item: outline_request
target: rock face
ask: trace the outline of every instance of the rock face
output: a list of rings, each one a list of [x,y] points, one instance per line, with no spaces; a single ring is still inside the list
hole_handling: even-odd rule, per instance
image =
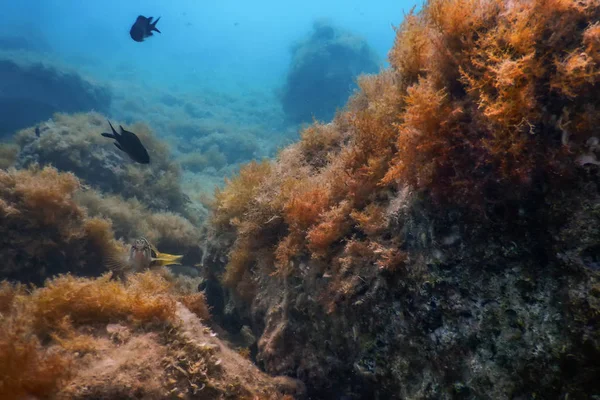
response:
[[[321,262],[305,258],[296,261],[297,274],[284,280],[262,277],[257,280],[258,292],[250,309],[234,295],[231,301],[259,334],[257,361],[270,374],[294,376],[305,382],[312,398],[372,398],[376,394],[382,398],[479,398],[500,399],[536,395],[542,398],[556,398],[568,393],[578,399],[600,390],[595,377],[600,371],[600,318],[600,283],[597,267],[598,254],[594,252],[600,240],[599,195],[584,199],[547,199],[560,212],[531,214],[517,223],[473,226],[464,223],[459,215],[443,218],[427,211],[423,204],[411,204],[408,212],[393,214],[391,220],[402,220],[404,227],[392,223],[387,229],[409,233],[412,238],[402,245],[410,259],[395,274],[382,270],[368,258],[356,259],[344,278],[324,274]],[[349,288],[344,294],[332,298],[331,286],[342,278]],[[350,257],[347,251],[338,251],[331,258],[337,260]],[[597,194],[598,181],[582,185]],[[556,226],[545,231],[538,230],[542,223]],[[224,265],[216,263],[212,267],[219,270]]]
[[[22,65],[4,58],[0,63],[0,116],[0,136],[7,136],[19,130],[49,119],[55,112],[81,112],[95,110],[99,112],[104,112],[108,110],[111,100],[111,94],[108,88],[91,83],[73,72],[64,73],[52,67],[46,66],[40,63],[31,65]]]

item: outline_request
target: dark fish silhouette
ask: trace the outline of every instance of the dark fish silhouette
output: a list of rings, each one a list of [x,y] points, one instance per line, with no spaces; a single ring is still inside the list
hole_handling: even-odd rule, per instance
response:
[[[116,140],[114,144],[118,149],[128,154],[133,161],[143,164],[148,164],[150,160],[149,154],[137,136],[132,132],[124,130],[122,126],[119,126],[122,133],[117,133],[110,122],[109,120],[108,122],[113,133],[101,133],[102,136]]]
[[[161,19],[158,17],[156,21],[152,22],[152,17],[147,18],[141,15],[137,17],[136,21],[133,25],[130,30],[130,35],[134,41],[138,42],[142,42],[146,38],[152,36],[154,31],[161,33],[156,27],[157,22]]]

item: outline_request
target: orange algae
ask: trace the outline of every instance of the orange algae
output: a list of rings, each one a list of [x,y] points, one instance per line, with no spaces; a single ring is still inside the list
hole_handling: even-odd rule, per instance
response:
[[[77,204],[75,196],[80,187],[80,181],[71,173],[61,173],[51,167],[23,170],[0,171],[0,253],[3,263],[0,273],[1,277],[36,283],[41,283],[48,276],[69,270],[81,274],[99,274],[103,269],[102,260],[106,255],[119,249],[119,245],[114,239],[110,223],[106,220],[89,217],[84,208]]]
[[[174,322],[177,295],[173,295],[173,285],[153,272],[131,275],[127,284],[111,281],[109,274],[96,279],[77,278],[66,274],[47,281],[44,287],[34,290],[30,295],[20,287],[3,282],[0,288],[3,314],[0,332],[0,351],[2,383],[0,387],[0,398],[18,398],[27,394],[50,396],[71,374],[72,352],[94,352],[97,342],[93,336],[80,334],[77,330],[78,326],[123,321],[128,321],[139,324]],[[201,305],[202,297],[194,299],[196,309],[207,309],[206,304]],[[51,337],[57,346],[41,346],[41,340],[47,341]]]
[[[247,178],[256,167],[251,166],[223,190],[228,196],[217,196],[216,210],[232,209],[229,199],[236,199],[235,212],[226,218],[217,210],[213,221],[218,233],[232,235],[235,241],[230,254],[225,281],[249,287],[265,273],[275,277],[298,273],[293,260],[311,257],[332,261],[334,247],[355,242],[356,237],[368,236],[364,246],[353,245],[348,257],[367,257],[362,269],[375,268],[397,272],[407,257],[400,249],[402,236],[385,237],[389,200],[405,189],[413,196],[425,196],[438,205],[459,207],[478,219],[499,203],[515,208],[540,188],[566,188],[567,178],[576,173],[578,154],[595,161],[594,132],[600,117],[598,100],[600,32],[597,21],[600,16],[600,4],[591,1],[545,0],[520,1],[480,0],[429,0],[418,14],[411,12],[397,30],[395,42],[389,54],[391,68],[375,75],[360,78],[360,89],[329,125],[316,122],[302,132],[300,142],[282,151],[274,165],[260,172],[260,190],[256,180]],[[256,254],[275,260],[271,271],[255,268],[261,261]],[[348,290],[356,283],[340,278],[331,291]],[[222,220],[235,222],[226,226]]]
[[[148,271],[128,276],[127,283],[111,281],[107,275],[96,279],[78,278],[66,274],[49,280],[44,286],[27,293],[22,286],[1,282],[0,288],[0,398],[87,398],[94,397],[195,398],[198,394],[210,397],[261,398],[275,399],[286,398],[278,389],[277,381],[263,374],[242,355],[227,347],[193,313],[204,319],[211,318],[202,293],[188,293],[168,276]]]

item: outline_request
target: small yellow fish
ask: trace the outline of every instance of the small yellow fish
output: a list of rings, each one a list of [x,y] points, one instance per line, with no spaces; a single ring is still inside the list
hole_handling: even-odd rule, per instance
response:
[[[117,274],[122,275],[126,272],[140,272],[152,266],[157,266],[180,265],[183,255],[173,255],[159,252],[146,238],[142,237],[140,239],[136,239],[131,246],[128,253],[108,256],[106,264],[109,269],[116,272]]]

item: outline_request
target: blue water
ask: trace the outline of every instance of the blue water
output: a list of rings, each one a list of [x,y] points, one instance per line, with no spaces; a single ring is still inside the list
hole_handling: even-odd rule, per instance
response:
[[[21,0],[3,3],[3,23],[0,27],[0,37],[22,37],[35,44],[42,61],[73,70],[85,78],[110,87],[113,98],[107,117],[130,123],[139,121],[147,123],[158,135],[171,144],[175,158],[186,152],[206,152],[216,145],[228,158],[240,163],[252,157],[272,156],[278,148],[297,139],[298,126],[286,119],[281,100],[281,89],[291,68],[292,46],[310,35],[316,20],[327,20],[335,27],[362,38],[376,55],[378,69],[387,67],[387,56],[395,37],[394,27],[401,23],[404,15],[416,4],[412,1],[379,0],[367,2],[363,0],[246,1],[236,0],[205,1],[193,0],[108,0],[100,1],[68,0]],[[139,14],[149,17],[162,17],[156,26],[162,31],[142,43],[134,42],[129,36],[130,27]],[[238,157],[227,154],[225,147],[236,148],[238,140],[256,143],[256,149]],[[229,164],[224,167],[215,167],[210,173],[219,177],[229,174],[237,166]],[[300,99],[305,103],[322,96],[318,91],[312,91],[309,99]],[[234,144],[230,140],[234,134],[238,135]]]
[[[47,0],[21,0],[17,2],[6,2],[3,6],[3,22],[0,33],[18,33],[38,35],[50,45],[53,50],[67,60],[85,63],[86,68],[96,67],[98,74],[110,77],[110,72],[125,64],[135,71],[140,80],[169,85],[185,84],[194,74],[201,83],[229,89],[235,84],[264,87],[277,86],[285,74],[289,61],[289,45],[307,32],[316,18],[328,18],[335,24],[364,37],[384,62],[394,38],[392,26],[400,23],[404,14],[413,6],[413,2],[384,0],[367,2],[358,0],[260,1],[223,0],[217,1],[180,0],[176,1],[140,0],[117,1]],[[162,17],[157,26],[163,32],[141,44],[131,40],[128,35],[129,27],[138,15]]]

